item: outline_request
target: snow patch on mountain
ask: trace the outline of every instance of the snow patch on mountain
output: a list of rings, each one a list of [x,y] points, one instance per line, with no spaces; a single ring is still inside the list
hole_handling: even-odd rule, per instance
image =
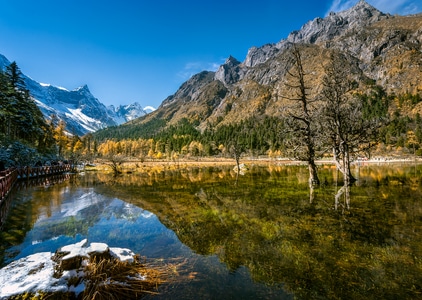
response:
[[[46,119],[51,119],[53,115],[59,120],[65,121],[67,131],[72,134],[83,135],[87,133],[94,132],[105,127],[119,125],[144,115],[154,110],[152,107],[147,107],[152,109],[144,110],[140,104],[136,102],[125,106],[121,105],[116,108],[112,107],[107,107],[91,94],[87,84],[70,91],[63,87],[54,86],[47,83],[40,83],[25,75],[22,76],[26,86],[35,102],[42,112]],[[10,66],[10,61],[4,56],[0,54],[0,69],[4,71],[9,64]]]
[[[46,83],[45,83],[39,83],[40,85],[44,87],[49,87],[53,85]],[[63,87],[58,86],[54,86],[57,88],[64,91],[69,91],[69,90]]]
[[[145,107],[147,108],[142,108],[142,106],[137,102],[135,102],[129,105],[120,105],[116,107],[112,105],[108,107],[108,109],[113,117],[117,122],[119,124],[125,123],[145,115],[155,110],[153,107],[149,106]]]
[[[101,122],[82,113],[82,109],[80,108],[75,109],[67,108],[70,113],[65,113],[66,117],[67,117],[76,121],[79,121],[81,126],[85,128],[88,131],[93,131],[94,128],[93,125],[97,124],[100,129],[102,125]]]
[[[144,106],[144,111],[148,113],[150,113],[156,110],[154,107],[150,106],[146,106],[145,108]]]

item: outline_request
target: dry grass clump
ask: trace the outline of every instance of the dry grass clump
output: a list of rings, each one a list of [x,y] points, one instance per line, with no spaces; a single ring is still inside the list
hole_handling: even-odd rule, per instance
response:
[[[156,294],[159,285],[165,282],[166,273],[164,269],[160,270],[156,268],[151,268],[141,263],[139,257],[136,257],[135,262],[125,262],[115,259],[101,259],[96,261],[92,261],[86,266],[84,279],[85,285],[85,290],[82,296],[82,300],[123,299],[139,299],[148,294]]]
[[[152,260],[148,262],[142,262],[138,254],[133,262],[122,261],[113,257],[101,257],[95,256],[90,258],[88,263],[81,270],[82,277],[77,276],[67,279],[68,287],[83,285],[81,293],[75,293],[72,288],[65,292],[51,292],[39,291],[35,293],[31,292],[13,296],[7,299],[14,300],[106,300],[140,299],[146,296],[159,294],[158,289],[160,285],[173,283],[174,284],[194,280],[197,274],[196,272],[189,272],[190,268],[186,266],[186,260],[176,259],[167,262],[163,260]],[[56,269],[56,275],[60,277],[59,274]],[[165,288],[161,292],[166,292]]]
[[[76,297],[72,294],[63,292],[54,293],[48,292],[49,293],[41,292],[37,292],[36,294],[32,293],[27,293],[19,295],[12,296],[6,299],[11,300],[74,300],[75,298]]]

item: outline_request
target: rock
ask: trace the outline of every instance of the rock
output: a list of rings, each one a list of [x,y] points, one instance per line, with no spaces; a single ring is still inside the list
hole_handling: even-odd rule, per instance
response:
[[[110,255],[115,258],[118,259],[123,262],[133,263],[135,260],[135,252],[134,254],[131,250],[123,248],[116,248],[112,247],[114,248],[110,248]]]
[[[242,173],[250,169],[243,163],[241,164],[239,164],[239,173]],[[238,166],[236,166],[232,169],[236,172],[238,171]]]
[[[200,89],[207,85],[214,80],[215,72],[207,71],[203,71],[193,76],[187,81],[183,84],[181,86],[175,94],[166,98],[159,107],[165,107],[171,104],[177,99],[183,99],[182,102],[189,102]]]
[[[287,40],[292,43],[319,43],[331,40],[338,36],[343,35],[348,31],[370,25],[376,22],[391,17],[383,13],[367,3],[366,1],[361,0],[353,7],[339,13],[330,13],[326,18],[316,18],[302,26],[301,30],[292,32],[288,37]]]
[[[57,292],[68,290],[65,283],[60,281],[57,277],[53,276],[54,272],[54,262],[50,259],[53,253],[49,252],[44,252],[42,253],[34,254],[20,259],[11,263],[0,270],[0,299],[7,299],[11,298],[15,295],[33,293],[42,290]],[[25,299],[24,297],[16,299]]]
[[[419,25],[422,19],[422,15],[406,16],[393,16],[383,13],[364,1],[360,1],[353,7],[344,11],[330,14],[323,18],[316,18],[303,25],[300,30],[293,32],[286,38],[277,43],[250,48],[243,64],[231,55],[215,73],[206,71],[197,74],[181,85],[176,93],[168,97],[156,111],[156,115],[167,121],[167,126],[176,124],[183,119],[191,120],[200,131],[210,128],[240,123],[247,118],[261,119],[266,116],[283,116],[289,95],[292,91],[288,84],[290,71],[293,65],[290,48],[298,42],[306,72],[310,99],[320,94],[324,72],[324,67],[329,61],[330,53],[337,52],[344,56],[348,62],[357,83],[362,90],[369,89],[368,82],[384,87],[387,93],[396,95],[421,93],[422,29]],[[145,122],[153,121],[146,117]]]
[[[361,0],[353,7],[347,10],[337,13],[330,13],[327,17],[323,18],[318,17],[308,22],[302,26],[300,30],[293,31],[287,38],[282,40],[276,44],[267,44],[260,47],[254,47],[250,48],[246,57],[244,64],[248,67],[253,67],[277,56],[282,51],[288,48],[293,43],[305,43],[312,44],[325,43],[345,34],[346,32],[358,29],[367,26],[384,19],[392,18],[392,15],[385,14],[370,5],[365,1]]]
[[[110,250],[107,244],[103,243],[91,243],[90,247],[87,248],[86,252],[87,252],[89,256],[91,261],[93,261],[97,262],[103,259],[111,259],[112,257],[110,253]]]
[[[215,74],[215,80],[220,80],[225,85],[231,84],[235,83],[241,79],[242,79],[242,70],[241,63],[237,60],[234,57],[230,56],[223,65],[221,65]]]
[[[248,51],[244,64],[248,67],[253,67],[256,65],[263,63],[269,59],[270,58],[275,56],[280,50],[275,44],[266,44],[266,45],[259,47],[251,47]]]
[[[65,246],[57,250],[55,256],[53,260],[59,263],[59,270],[72,270],[80,268],[83,260],[89,257],[86,251],[87,240],[85,239],[80,242],[75,244]]]
[[[59,248],[54,255],[50,252],[37,253],[20,259],[11,263],[0,270],[0,299],[7,299],[12,298],[17,295],[25,295],[36,294],[40,292],[47,293],[63,293],[76,294],[76,296],[84,291],[85,287],[83,279],[86,274],[85,267],[92,261],[102,257],[129,263],[130,264],[136,262],[135,255],[130,249],[120,248],[109,248],[108,244],[100,243],[92,243],[87,247],[88,242],[85,238],[81,242]],[[139,275],[139,279],[143,276]]]

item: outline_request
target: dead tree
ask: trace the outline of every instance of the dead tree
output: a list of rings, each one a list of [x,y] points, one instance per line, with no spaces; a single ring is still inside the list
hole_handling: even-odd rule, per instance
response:
[[[324,66],[325,74],[323,81],[323,88],[321,94],[322,107],[320,121],[325,137],[332,149],[333,158],[338,170],[342,173],[345,184],[350,184],[356,181],[351,172],[351,162],[357,153],[368,150],[367,148],[373,146],[379,130],[386,116],[381,114],[365,114],[364,106],[367,105],[357,90],[357,81],[355,80],[357,67],[355,68],[347,60],[344,56],[340,54],[332,53],[328,64]]]
[[[126,162],[126,158],[124,156],[120,155],[110,155],[106,157],[104,157],[105,161],[105,164],[109,166],[112,170],[115,177],[116,176],[122,173],[121,168],[122,165]]]
[[[318,177],[317,168],[315,163],[317,142],[318,138],[318,129],[316,119],[317,109],[313,106],[316,100],[311,98],[309,94],[310,87],[308,86],[307,79],[308,73],[305,72],[301,52],[298,47],[294,45],[291,52],[293,67],[287,71],[288,77],[288,82],[284,84],[291,91],[286,95],[281,96],[289,101],[293,104],[287,108],[287,115],[285,121],[287,129],[285,143],[289,151],[295,159],[302,161],[306,161],[309,169],[309,183],[312,185],[319,185],[320,181]]]

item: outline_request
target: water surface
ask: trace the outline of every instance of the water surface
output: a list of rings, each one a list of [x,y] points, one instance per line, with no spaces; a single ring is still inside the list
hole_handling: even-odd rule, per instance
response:
[[[311,190],[307,185],[307,169],[299,166],[256,166],[239,178],[228,168],[195,168],[178,171],[159,171],[142,174],[128,174],[115,178],[107,174],[93,173],[71,176],[68,180],[52,185],[21,188],[13,194],[9,216],[0,235],[0,255],[3,265],[34,252],[55,251],[58,247],[87,238],[91,242],[104,242],[113,247],[127,247],[147,258],[175,264],[175,272],[182,280],[159,288],[162,294],[154,298],[173,299],[409,299],[422,298],[422,242],[421,165],[390,165],[362,166],[353,170],[359,179],[357,185],[347,188],[337,179],[341,177],[331,166],[320,166],[321,187]]]

